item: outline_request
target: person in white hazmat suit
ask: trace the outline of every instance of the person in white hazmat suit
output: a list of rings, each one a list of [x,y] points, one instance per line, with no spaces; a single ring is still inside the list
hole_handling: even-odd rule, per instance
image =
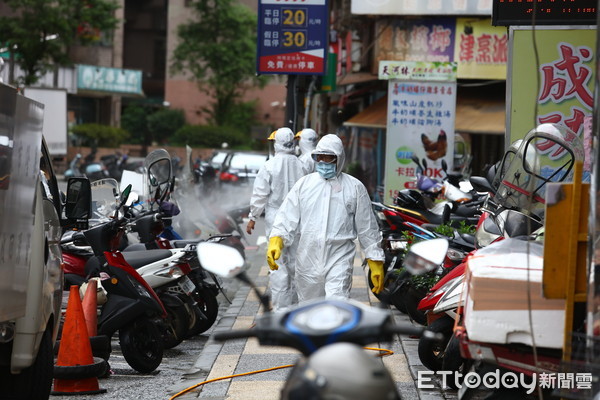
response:
[[[250,202],[250,208],[249,221],[246,228],[247,233],[251,234],[254,229],[256,219],[265,211],[265,227],[267,239],[269,238],[275,215],[288,192],[299,179],[305,174],[301,163],[294,153],[294,135],[292,130],[288,128],[280,128],[273,134],[275,156],[267,161],[260,169],[254,182],[253,191]],[[291,248],[282,255],[281,267],[276,271],[272,271],[269,277],[273,309],[277,311],[296,303],[297,299],[294,287],[294,260],[290,258]]]
[[[267,254],[267,262],[272,269],[277,267],[276,260],[280,259],[282,250],[297,240],[295,281],[299,302],[321,297],[349,298],[352,281],[353,265],[356,248],[354,241],[357,237],[367,259],[371,272],[371,279],[374,286],[373,292],[378,293],[383,289],[383,265],[384,255],[381,245],[381,235],[373,213],[371,203],[367,190],[359,180],[342,172],[345,160],[342,142],[336,135],[328,134],[321,139],[312,154],[316,162],[316,172],[305,176],[298,181],[288,194],[276,215],[271,234]]]
[[[315,163],[312,157],[312,152],[315,148],[317,144],[318,140],[318,134],[313,129],[309,128],[305,128],[297,133],[295,137],[299,139],[299,146],[301,153],[299,158],[303,165],[306,175],[315,171]]]

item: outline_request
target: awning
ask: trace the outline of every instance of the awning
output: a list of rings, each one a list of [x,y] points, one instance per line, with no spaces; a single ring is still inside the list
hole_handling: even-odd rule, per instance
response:
[[[353,73],[347,74],[337,77],[337,85],[340,86],[346,85],[363,83],[365,82],[376,81],[379,79],[378,75],[366,72],[357,72]]]
[[[464,96],[458,95],[457,99],[455,125],[455,132],[461,133],[505,135],[505,101],[498,99],[474,96]],[[387,124],[387,96],[384,96],[362,111],[343,123],[344,126],[354,127],[365,127],[385,129]]]
[[[349,126],[375,128],[386,129],[387,125],[387,96],[384,96],[379,99],[362,111],[343,123],[344,126]]]

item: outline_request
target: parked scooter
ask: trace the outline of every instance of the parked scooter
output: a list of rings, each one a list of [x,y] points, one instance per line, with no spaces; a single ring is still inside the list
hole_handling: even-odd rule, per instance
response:
[[[577,136],[566,128],[553,124],[542,124],[528,133],[510,161],[502,167],[498,181],[498,190],[492,201],[486,205],[490,218],[496,225],[503,240],[497,240],[486,247],[476,252],[476,257],[468,258],[464,285],[453,292],[462,291],[464,306],[458,308],[455,333],[446,346],[442,368],[450,370],[460,369],[484,373],[491,367],[504,371],[513,371],[530,375],[546,370],[558,371],[560,366],[561,329],[553,330],[554,324],[560,317],[560,312],[553,314],[536,289],[527,295],[528,286],[540,284],[543,263],[541,243],[537,239],[536,229],[542,227],[544,194],[547,182],[571,180],[574,162],[583,159],[582,146]],[[498,299],[510,299],[511,304],[520,304],[517,308],[510,306],[505,310],[497,304]],[[553,148],[552,154],[564,153],[564,158],[552,161],[545,150]],[[537,306],[534,310],[521,309],[522,304],[528,304],[528,295]],[[537,353],[531,348],[533,331],[536,335]],[[489,299],[492,294],[494,306],[490,307],[490,303],[483,307],[483,299]],[[513,390],[510,398],[522,398],[523,394]],[[461,397],[470,391],[464,386],[459,393]],[[518,283],[524,281],[528,282],[525,290]],[[433,251],[423,257],[430,257]],[[441,304],[435,308],[441,311]]]
[[[126,261],[121,253],[115,249],[126,228],[127,220],[118,216],[127,199],[131,189],[129,185],[123,192],[111,221],[99,224],[83,232],[86,241],[93,249],[95,257],[90,258],[86,264],[86,270],[92,275],[100,277],[102,286],[108,293],[106,303],[100,306],[100,313],[98,317],[98,335],[107,335],[110,339],[118,330],[121,349],[125,359],[130,366],[139,372],[146,373],[153,371],[161,364],[163,353],[163,334],[166,330],[165,318],[167,314],[162,302],[154,291],[133,267]]]
[[[181,285],[185,288],[194,287],[184,274],[192,269],[183,261],[185,255],[180,251],[173,252],[157,250],[153,252],[133,253],[124,254],[126,260],[130,266],[137,269],[141,266],[146,268],[137,270],[157,293],[167,312],[167,327],[163,336],[165,348],[171,348],[180,343],[187,335],[189,324],[189,317],[183,301],[168,291],[172,285]],[[98,251],[94,252],[88,241],[85,232],[66,232],[61,241],[64,264],[64,277],[67,284],[82,285],[89,276],[97,275],[96,266],[93,262],[94,255],[98,256]],[[119,209],[119,192],[117,182],[113,179],[104,179],[92,183],[92,207],[90,225],[94,226],[110,224],[112,215]],[[123,250],[126,243],[120,238],[117,243],[117,250]],[[126,221],[122,230],[126,230],[129,225]],[[117,236],[125,236],[119,232]],[[166,262],[169,267],[165,269]]]
[[[391,340],[394,334],[429,335],[426,331],[408,324],[399,326],[394,324],[391,313],[387,310],[369,307],[351,300],[315,300],[293,307],[288,311],[268,312],[257,318],[255,327],[247,330],[218,331],[212,336],[216,340],[223,340],[256,337],[261,345],[274,345],[292,347],[300,351],[304,357],[299,360],[292,370],[281,392],[281,399],[310,398],[337,398],[350,400],[371,398],[384,399],[400,399],[395,383],[390,374],[382,363],[366,353],[360,346],[375,342]],[[243,260],[239,254],[229,247],[201,242],[198,246],[198,257],[207,270],[228,278],[236,277],[252,286],[262,303],[265,310],[269,310],[269,301],[248,278],[243,269]]]

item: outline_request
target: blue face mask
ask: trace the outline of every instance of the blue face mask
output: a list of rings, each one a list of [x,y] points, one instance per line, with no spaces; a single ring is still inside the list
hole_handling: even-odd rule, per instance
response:
[[[334,163],[317,162],[316,165],[316,171],[325,179],[330,179],[336,176],[336,164]]]

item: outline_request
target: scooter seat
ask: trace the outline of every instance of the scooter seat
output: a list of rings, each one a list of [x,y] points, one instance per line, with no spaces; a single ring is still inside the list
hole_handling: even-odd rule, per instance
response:
[[[196,240],[177,240],[171,241],[171,244],[176,248],[184,248],[189,244],[197,244],[201,241],[198,239]]]
[[[461,233],[460,235],[463,240],[470,244],[475,245],[475,236],[471,234],[465,233]]]
[[[133,268],[137,269],[154,262],[171,257],[172,252],[168,250],[158,249],[160,250],[148,250],[140,251],[124,252],[122,253],[125,259]]]

